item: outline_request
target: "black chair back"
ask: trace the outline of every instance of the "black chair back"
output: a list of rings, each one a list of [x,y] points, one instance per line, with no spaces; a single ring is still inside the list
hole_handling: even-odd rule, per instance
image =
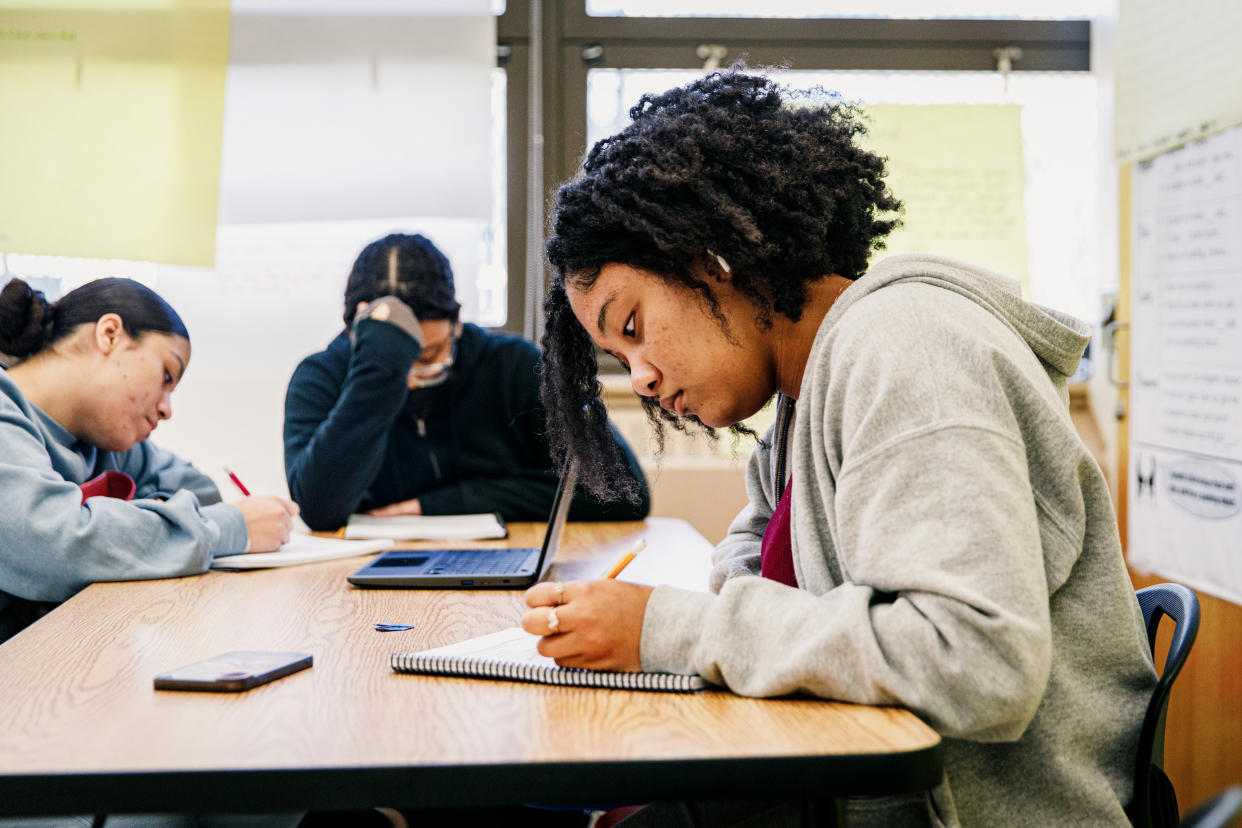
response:
[[[1164,668],[1158,680],[1144,718],[1137,751],[1134,795],[1127,812],[1133,824],[1139,828],[1163,828],[1180,824],[1174,788],[1162,769],[1165,720],[1172,685],[1190,653],[1199,627],[1199,604],[1196,594],[1184,586],[1169,583],[1151,586],[1137,591],[1137,597],[1144,617],[1149,644],[1154,660],[1156,637],[1161,620],[1168,616],[1175,626]]]

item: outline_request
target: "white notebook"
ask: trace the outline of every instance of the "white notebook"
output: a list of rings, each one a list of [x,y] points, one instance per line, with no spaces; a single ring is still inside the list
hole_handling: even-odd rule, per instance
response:
[[[494,513],[452,515],[376,517],[356,513],[350,517],[345,530],[345,538],[350,539],[436,540],[449,541],[507,538],[507,527],[499,515]]]
[[[211,566],[212,570],[235,571],[270,568],[296,565],[376,553],[395,545],[391,539],[380,539],[365,541],[344,540],[295,533],[287,543],[274,552],[245,554],[215,558]]]
[[[600,671],[560,667],[553,659],[537,653],[538,637],[515,627],[442,647],[418,652],[390,654],[390,667],[398,672],[509,680],[557,685],[620,689],[680,692],[693,692],[708,687],[709,683],[700,676],[668,673]]]

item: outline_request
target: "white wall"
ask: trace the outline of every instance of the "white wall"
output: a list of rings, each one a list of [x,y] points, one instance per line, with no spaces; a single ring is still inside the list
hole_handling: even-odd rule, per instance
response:
[[[160,427],[154,439],[211,474],[228,498],[237,496],[222,469],[227,463],[254,493],[288,493],[283,471],[283,403],[289,377],[302,357],[324,348],[341,329],[344,287],[353,260],[365,244],[391,232],[423,232],[445,252],[454,267],[464,319],[494,316],[491,288],[504,243],[493,244],[498,217],[492,166],[496,133],[495,19],[487,0],[424,0],[417,4],[377,1],[308,4],[294,0],[236,0],[234,9],[221,158],[220,215],[214,268],[156,267],[148,282],[178,310],[191,333],[192,365],[173,399],[175,417]]]
[[[303,357],[323,349],[343,328],[342,316],[346,278],[360,248],[390,231],[423,231],[445,251],[456,272],[469,274],[479,264],[477,223],[469,221],[403,219],[220,227],[215,269],[157,267],[151,285],[181,314],[191,335],[191,365],[173,397],[174,418],[160,425],[153,438],[156,443],[185,457],[215,479],[227,498],[237,494],[222,470],[227,463],[253,492],[285,494],[282,441],[284,397],[290,375]],[[459,296],[466,301],[471,294],[459,289]],[[463,301],[467,319],[471,302]]]

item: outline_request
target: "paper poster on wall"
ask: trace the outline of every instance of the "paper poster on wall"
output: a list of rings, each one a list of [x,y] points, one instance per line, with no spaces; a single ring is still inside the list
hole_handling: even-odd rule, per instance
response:
[[[1242,317],[1242,130],[1241,126],[1136,165],[1133,181],[1129,484],[1128,489],[1128,556],[1132,566],[1182,581],[1201,590],[1242,604]]]
[[[0,251],[100,259],[123,259],[209,266],[214,258],[222,119],[230,28],[229,0],[199,0],[191,4],[115,0],[95,5],[0,1],[0,175],[4,196],[0,201]]]
[[[1121,162],[1147,158],[1176,146],[1242,123],[1242,64],[1237,55],[1237,37],[1242,28],[1242,5],[1233,0],[1120,0],[1117,39],[1115,126],[1116,156]]]
[[[871,105],[864,108],[872,120],[865,144],[889,158],[888,184],[906,206],[902,226],[887,239],[885,253],[930,252],[957,257],[1009,275],[1028,287],[1028,254],[1026,232],[1020,107],[1016,105],[941,105],[933,106]]]

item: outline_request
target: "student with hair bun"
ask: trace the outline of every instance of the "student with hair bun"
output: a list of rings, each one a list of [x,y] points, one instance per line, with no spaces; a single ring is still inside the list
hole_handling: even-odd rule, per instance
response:
[[[188,332],[176,312],[153,291],[129,279],[106,278],[90,282],[52,303],[19,278],[7,282],[0,295],[0,474],[0,642],[9,637],[92,582],[173,577],[205,572],[214,556],[274,550],[287,540],[297,508],[291,501],[271,496],[250,496],[233,505],[225,504],[211,480],[185,461],[156,447],[148,439],[160,421],[172,416],[170,396],[185,372],[191,353]]]

